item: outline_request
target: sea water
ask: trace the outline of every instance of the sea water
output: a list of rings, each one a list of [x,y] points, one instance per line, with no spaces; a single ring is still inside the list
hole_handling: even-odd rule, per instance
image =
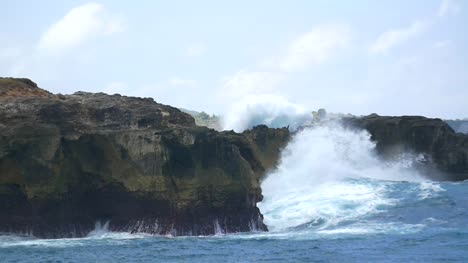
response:
[[[231,234],[223,234],[219,230],[217,235],[205,237],[178,237],[108,232],[106,222],[98,222],[95,229],[86,238],[45,240],[27,236],[9,235],[0,236],[0,262],[338,262],[468,262],[468,182],[434,182],[412,167],[420,156],[409,153],[384,161],[375,155],[375,146],[366,132],[350,130],[335,124],[329,124],[299,131],[283,151],[278,168],[270,173],[262,183],[264,200],[258,205],[271,232],[258,232]]]

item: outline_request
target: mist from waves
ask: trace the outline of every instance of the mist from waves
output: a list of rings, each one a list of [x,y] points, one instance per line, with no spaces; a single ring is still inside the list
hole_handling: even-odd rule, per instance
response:
[[[375,144],[370,140],[370,136],[366,131],[347,129],[336,123],[327,123],[313,127],[307,128],[297,133],[282,153],[282,157],[277,169],[267,176],[262,183],[262,188],[264,199],[258,206],[265,217],[265,222],[272,231],[290,230],[294,228],[306,228],[318,231],[335,233],[340,232],[360,232],[373,231],[383,226],[374,222],[370,223],[365,220],[369,215],[382,213],[399,202],[397,198],[391,197],[391,192],[396,182],[406,182],[421,185],[421,195],[429,196],[431,192],[440,190],[411,167],[417,157],[409,155],[396,161],[386,162],[378,158],[375,153]]]
[[[468,182],[432,182],[412,167],[419,157],[406,154],[392,161],[384,161],[375,154],[375,146],[368,133],[362,130],[350,130],[333,121],[317,122],[311,126],[311,116],[305,108],[272,95],[271,100],[259,100],[247,99],[234,106],[235,111],[226,115],[225,128],[241,131],[258,124],[265,124],[275,127],[289,126],[294,136],[282,153],[277,169],[269,173],[262,182],[264,199],[258,205],[271,232],[223,233],[218,221],[213,222],[216,236],[158,236],[141,233],[111,232],[107,221],[96,222],[95,229],[83,238],[40,239],[34,237],[0,233],[0,257],[2,262],[112,262],[116,261],[127,262],[247,262],[269,261],[292,262],[444,262],[464,262],[468,256]],[[295,129],[305,124],[308,128]]]
[[[299,127],[305,128],[295,133],[293,139],[283,151],[277,169],[268,174],[262,183],[263,201],[258,204],[266,224],[273,233],[286,232],[309,232],[325,234],[352,234],[394,231],[417,231],[424,225],[413,222],[409,224],[397,221],[379,220],[379,216],[384,217],[389,211],[414,197],[418,200],[430,199],[445,190],[438,184],[427,179],[414,168],[413,164],[418,161],[418,157],[409,153],[397,157],[391,161],[385,161],[377,156],[374,143],[367,131],[346,128],[339,124],[339,120],[327,120],[311,126],[312,116],[311,111],[277,96],[250,96],[235,104],[224,117],[224,128],[240,132],[259,124],[265,124],[270,127],[289,127],[293,132]]]
[[[241,132],[260,124],[264,124],[272,128],[277,128],[288,127],[292,130],[294,130],[303,124],[312,120],[312,116],[311,111],[300,105],[292,103],[280,96],[272,95],[259,95],[257,96],[248,96],[234,103],[223,116],[222,121],[222,126],[224,130],[233,130],[237,132]]]

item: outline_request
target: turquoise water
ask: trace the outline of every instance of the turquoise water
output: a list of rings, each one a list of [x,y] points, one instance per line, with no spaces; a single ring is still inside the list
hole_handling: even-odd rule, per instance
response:
[[[330,223],[330,218],[315,219],[305,224],[268,233],[249,233],[226,235],[221,234],[210,237],[185,237],[151,236],[143,234],[113,233],[98,229],[85,238],[46,240],[7,235],[0,236],[0,262],[7,262],[329,262],[333,261],[350,262],[466,262],[468,258],[468,183],[400,182],[368,179],[345,180],[346,184],[358,187],[366,185],[380,190],[380,197],[390,202],[378,202],[370,211]],[[349,203],[329,198],[330,206],[338,206],[337,210],[348,209]]]

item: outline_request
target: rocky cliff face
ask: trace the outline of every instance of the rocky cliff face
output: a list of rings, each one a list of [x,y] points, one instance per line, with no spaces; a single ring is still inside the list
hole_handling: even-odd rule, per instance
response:
[[[79,92],[72,95],[55,95],[38,88],[34,82],[26,79],[0,79],[0,232],[9,232],[30,234],[41,237],[77,237],[85,235],[93,229],[96,221],[109,221],[109,230],[161,234],[186,235],[205,235],[217,232],[235,232],[267,229],[256,205],[262,198],[259,180],[265,172],[273,167],[278,159],[280,150],[289,140],[288,129],[270,129],[262,126],[241,134],[230,132],[219,132],[203,127],[196,126],[193,118],[175,108],[146,99],[103,94]]]
[[[454,131],[462,133],[468,134],[468,119],[463,119],[465,120],[444,120]]]
[[[359,118],[343,118],[345,124],[359,127],[368,130],[371,135],[371,139],[377,142],[376,148],[379,154],[387,159],[402,153],[412,153],[423,157],[419,164],[419,168],[424,169],[426,174],[433,179],[440,180],[452,180],[456,181],[468,179],[468,135],[457,133],[443,121],[439,119],[433,119],[417,116],[386,117],[373,114],[368,116]]]

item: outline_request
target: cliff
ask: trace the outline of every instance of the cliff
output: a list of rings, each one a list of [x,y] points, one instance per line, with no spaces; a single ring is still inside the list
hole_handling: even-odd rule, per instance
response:
[[[441,180],[459,181],[468,179],[468,135],[460,133],[456,133],[449,125],[440,119],[434,119],[418,116],[403,116],[397,117],[381,116],[373,114],[368,116],[357,118],[344,118],[343,122],[348,125],[366,129],[371,135],[371,139],[376,142],[376,150],[382,157],[387,158],[403,153],[410,153],[422,156],[422,162],[419,163],[418,168],[423,169],[425,174],[432,179]]]
[[[270,129],[262,126],[240,134],[232,132],[220,132],[196,125],[193,117],[173,107],[157,103],[150,98],[137,98],[99,93],[78,92],[72,95],[55,95],[41,89],[33,82],[27,79],[0,78],[0,232],[24,233],[48,238],[84,236],[92,230],[96,221],[109,222],[109,229],[115,231],[142,232],[155,234],[190,235],[207,235],[219,232],[235,232],[256,230],[267,231],[256,203],[262,200],[259,180],[267,170],[272,169],[279,157],[280,148],[284,147],[289,139],[288,129]]]
[[[462,133],[468,134],[468,119],[463,119],[465,120],[444,120],[454,131]]]

